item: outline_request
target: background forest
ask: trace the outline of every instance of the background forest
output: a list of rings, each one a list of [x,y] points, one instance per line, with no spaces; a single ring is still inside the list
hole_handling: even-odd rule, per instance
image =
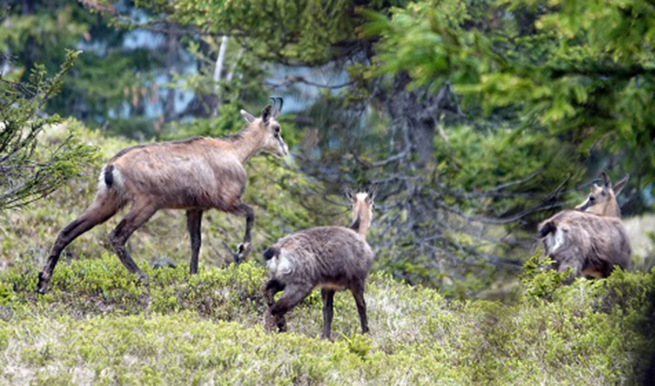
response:
[[[246,329],[253,341],[233,341],[236,352],[261,344],[266,335],[250,328],[261,308],[254,283],[263,278],[261,253],[280,236],[315,225],[347,224],[349,207],[343,189],[374,186],[377,191],[373,224],[368,239],[376,254],[372,307],[379,306],[372,342],[355,337],[350,299],[336,302],[348,309],[335,322],[345,335],[330,349],[285,337],[274,338],[281,347],[306,346],[296,365],[263,365],[272,383],[333,383],[345,376],[357,383],[432,383],[437,378],[448,384],[633,383],[640,379],[654,334],[639,335],[652,312],[655,220],[655,112],[655,8],[650,1],[486,0],[351,1],[347,0],[132,0],[0,0],[0,207],[0,321],[0,347],[18,358],[4,368],[2,381],[53,380],[15,370],[26,364],[53,368],[74,360],[95,363],[95,373],[55,373],[59,382],[93,383],[105,376],[112,382],[189,383],[195,369],[215,369],[216,363],[182,353],[185,371],[157,378],[159,363],[179,363],[180,358],[158,356],[168,343],[163,339],[151,347],[126,332],[153,314],[153,337],[160,325],[174,342],[180,325],[201,318],[192,335],[204,345],[202,330],[210,328],[227,339],[232,329]],[[199,288],[226,287],[225,291],[194,292],[185,273],[190,251],[182,212],[160,212],[130,240],[129,247],[140,266],[166,256],[182,266],[168,274],[150,272],[156,285],[141,289],[107,253],[106,235],[119,219],[93,230],[68,247],[52,293],[34,307],[30,288],[58,231],[83,211],[93,197],[100,167],[119,150],[138,143],[237,133],[244,124],[238,110],[261,111],[271,95],[285,98],[280,123],[292,155],[282,161],[269,156],[251,159],[245,202],[256,208],[252,261],[241,267],[228,266],[244,226],[242,219],[211,212],[204,227]],[[575,288],[560,288],[558,275],[544,273],[533,257],[540,253],[535,236],[537,223],[560,210],[580,203],[603,169],[616,181],[628,173],[632,176],[618,200],[634,247],[632,270],[606,284],[579,282]],[[55,341],[41,325],[43,307],[60,313],[59,331],[114,329],[126,345],[107,343],[121,360],[109,363],[84,345]],[[320,297],[312,298],[294,320],[302,334],[320,319]],[[151,355],[153,371],[125,369],[126,356]],[[341,374],[306,359],[327,351]],[[234,362],[221,364],[233,381],[260,383],[237,371]],[[399,366],[413,362],[408,374],[384,372],[389,359]],[[114,313],[127,317],[87,322],[81,316]],[[10,328],[16,317],[26,318],[21,331],[35,331],[36,339]],[[451,335],[460,323],[476,339]],[[265,354],[257,353],[243,363],[264,363]],[[471,303],[464,299],[502,300],[513,307],[481,300]],[[209,319],[242,323],[204,325]],[[375,336],[392,325],[399,333]],[[121,352],[127,346],[138,348],[139,354]],[[527,356],[539,358],[533,363],[521,361]]]

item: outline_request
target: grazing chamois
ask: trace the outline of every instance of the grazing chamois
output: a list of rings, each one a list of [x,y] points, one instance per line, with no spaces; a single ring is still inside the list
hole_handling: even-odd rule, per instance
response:
[[[361,192],[352,196],[353,204],[352,210],[353,222],[350,228],[335,226],[313,228],[288,235],[266,250],[264,254],[269,272],[269,279],[261,288],[268,307],[265,318],[266,328],[270,330],[277,326],[280,332],[286,331],[286,323],[284,315],[299,303],[316,288],[321,288],[323,304],[323,327],[321,339],[330,339],[333,314],[333,298],[336,291],[348,289],[353,294],[360,318],[362,333],[368,333],[366,309],[364,294],[368,274],[373,262],[374,255],[365,238],[372,219],[373,195],[369,192]],[[277,302],[273,301],[275,294],[281,290],[285,290]]]
[[[201,243],[201,220],[203,212],[213,208],[247,218],[245,235],[234,256],[237,262],[246,258],[250,250],[251,232],[254,222],[254,210],[240,200],[246,189],[247,174],[243,164],[252,156],[262,151],[281,157],[288,155],[288,148],[282,138],[277,118],[283,106],[283,99],[271,98],[273,104],[265,107],[258,119],[242,109],[241,114],[248,123],[238,134],[222,138],[198,137],[180,141],[174,141],[135,146],[119,151],[103,168],[100,175],[96,198],[83,214],[63,229],[58,235],[43,269],[40,273],[36,291],[41,294],[46,291],[62,250],[77,237],[112,217],[125,205],[130,204],[131,208],[125,217],[109,235],[110,245],[128,270],[144,281],[148,278],[139,268],[125,248],[128,238],[160,209],[186,209],[187,228],[190,234],[192,253],[190,267],[191,274],[197,273],[199,252]]]
[[[543,240],[544,251],[554,262],[554,268],[561,272],[565,272],[568,268],[572,269],[573,275],[566,281],[570,282],[577,277],[584,275],[595,278],[604,278],[609,276],[615,265],[628,270],[631,249],[628,237],[620,217],[620,211],[616,198],[627,182],[629,177],[625,177],[613,187],[607,173],[602,172],[603,186],[594,184],[587,199],[573,210],[565,210],[542,222],[538,228],[538,237]]]

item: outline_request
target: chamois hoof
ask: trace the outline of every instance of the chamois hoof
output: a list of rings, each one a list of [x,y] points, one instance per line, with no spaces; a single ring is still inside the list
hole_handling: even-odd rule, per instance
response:
[[[42,273],[44,272],[40,272],[38,276],[38,282],[35,291],[37,294],[42,295],[46,293],[47,292],[50,281],[50,280],[49,276],[48,278]]]
[[[150,281],[149,276],[142,272],[138,272],[140,273],[137,273],[138,280],[140,281],[143,286],[148,286]]]
[[[250,243],[241,243],[238,247],[236,252],[234,254],[234,259],[236,264],[239,264],[244,261],[247,257],[251,249],[251,247]]]
[[[158,258],[160,259],[155,259],[149,262],[150,267],[154,269],[165,268],[165,267],[176,268],[176,264],[172,259],[168,258]]]

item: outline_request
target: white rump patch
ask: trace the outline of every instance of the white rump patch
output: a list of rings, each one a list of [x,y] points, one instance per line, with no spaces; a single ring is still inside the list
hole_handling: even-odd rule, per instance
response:
[[[282,250],[279,255],[274,257],[267,261],[267,269],[275,276],[280,276],[290,274],[293,270],[293,265],[289,258],[285,256],[285,252],[286,251]]]
[[[117,188],[122,188],[124,184],[124,179],[122,175],[118,169],[114,166],[112,173],[113,180],[112,187]],[[101,170],[98,179],[98,191],[105,190],[108,188],[105,179],[105,173],[107,165],[105,165]]]
[[[361,192],[356,194],[357,201],[364,201],[368,197],[368,193],[364,192]]]
[[[565,241],[565,237],[564,233],[561,228],[558,227],[555,232],[551,232],[551,233],[547,235],[546,240],[547,246],[548,244],[549,249],[548,253],[555,253],[558,249],[564,245]]]

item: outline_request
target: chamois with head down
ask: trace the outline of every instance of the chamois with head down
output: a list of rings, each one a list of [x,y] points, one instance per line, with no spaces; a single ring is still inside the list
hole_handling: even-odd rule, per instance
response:
[[[247,218],[245,235],[234,256],[237,262],[247,257],[250,250],[251,232],[254,222],[254,210],[240,200],[246,189],[247,174],[243,164],[252,156],[263,151],[281,157],[288,155],[288,148],[281,136],[281,130],[277,118],[283,106],[283,98],[271,98],[273,103],[264,108],[259,118],[241,109],[241,114],[247,122],[246,127],[236,135],[223,138],[198,137],[185,140],[140,145],[124,149],[111,158],[101,171],[96,198],[82,215],[67,226],[59,233],[39,278],[36,289],[40,294],[46,291],[62,250],[77,237],[111,218],[123,207],[129,204],[131,208],[125,217],[109,235],[110,245],[128,270],[143,280],[148,279],[134,261],[125,247],[128,238],[160,209],[182,209],[186,211],[187,226],[191,241],[191,257],[190,270],[192,274],[197,273],[199,252],[201,244],[201,221],[204,210],[215,209]]]
[[[288,235],[266,250],[264,254],[269,272],[269,279],[261,288],[268,307],[265,319],[266,329],[278,328],[280,332],[286,331],[285,314],[291,310],[316,288],[320,288],[323,302],[323,322],[322,339],[330,339],[333,314],[333,299],[336,291],[350,290],[355,300],[360,320],[362,333],[368,333],[368,328],[364,293],[368,275],[374,259],[374,254],[365,239],[366,233],[372,218],[373,195],[369,192],[361,192],[352,196],[353,223],[350,228],[335,226],[313,228]],[[279,300],[274,302],[275,293],[284,291]]]
[[[604,171],[602,174],[603,182],[602,186],[594,184],[587,199],[573,210],[565,210],[542,222],[538,228],[538,236],[542,240],[545,254],[555,261],[554,268],[561,272],[571,268],[573,272],[568,282],[583,275],[595,278],[604,278],[610,275],[616,265],[624,269],[629,269],[631,249],[627,233],[621,220],[619,207],[616,197],[627,183],[629,176],[625,177],[614,186]]]

